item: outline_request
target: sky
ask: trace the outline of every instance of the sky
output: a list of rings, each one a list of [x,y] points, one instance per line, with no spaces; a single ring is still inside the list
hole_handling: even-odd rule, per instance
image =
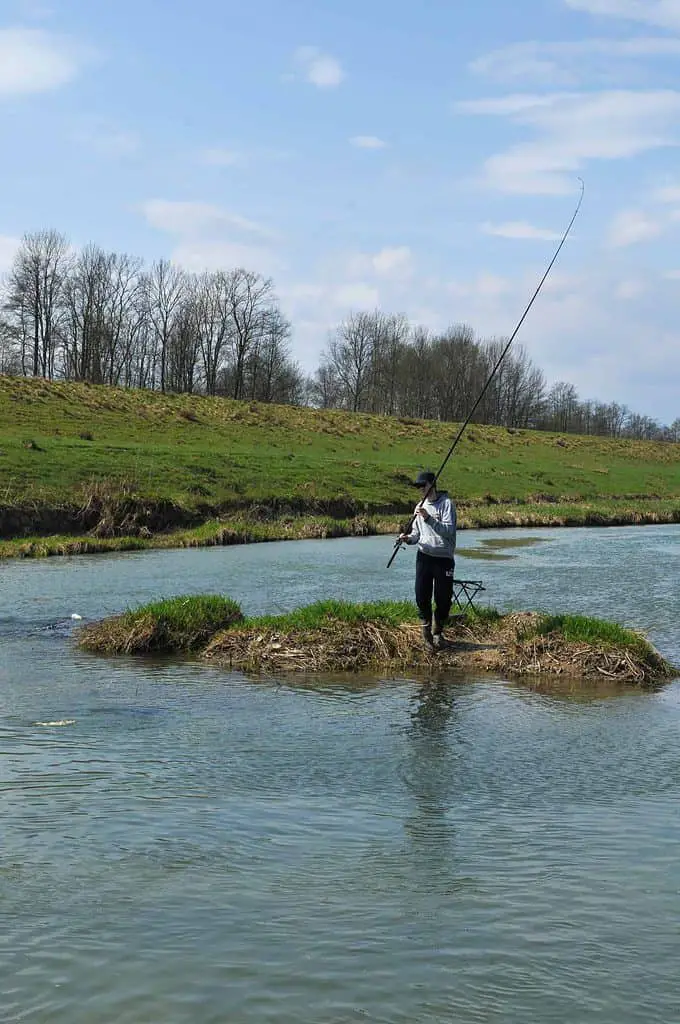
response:
[[[436,330],[466,322],[481,337],[509,337],[550,261],[585,183],[583,206],[569,239],[516,339],[548,379],[573,383],[582,399],[623,402],[633,410],[670,424],[680,410],[680,0],[248,0],[4,0],[0,0],[0,272],[7,271],[23,233],[53,227],[78,247],[90,242],[151,261],[164,256],[192,270],[243,267],[272,277],[282,306],[294,325],[292,355],[307,373],[318,367],[330,330],[352,311],[380,308]]]

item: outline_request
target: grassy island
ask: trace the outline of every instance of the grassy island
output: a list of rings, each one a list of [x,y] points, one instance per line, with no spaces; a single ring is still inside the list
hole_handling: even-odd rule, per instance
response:
[[[435,653],[422,643],[415,605],[408,602],[351,603],[340,601],[319,602],[283,615],[247,618],[234,600],[218,595],[171,598],[80,627],[77,640],[83,649],[110,655],[158,653],[190,655],[222,668],[272,673],[461,671],[509,676],[559,676],[653,686],[680,674],[640,633],[606,621],[575,615],[550,615],[533,612],[501,614],[493,608],[468,609],[447,627],[445,647]]]
[[[418,498],[410,482],[418,468],[439,466],[460,424],[286,406],[191,395],[177,395],[77,383],[0,376],[0,557],[28,557],[161,547],[221,545],[273,540],[398,534]],[[553,433],[471,424],[440,481],[457,501],[459,528],[523,526],[596,526],[680,522],[680,445]]]

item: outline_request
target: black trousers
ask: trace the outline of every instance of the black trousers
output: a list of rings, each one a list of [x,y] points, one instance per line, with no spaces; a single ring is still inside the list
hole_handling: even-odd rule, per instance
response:
[[[431,556],[418,551],[416,559],[416,569],[415,590],[416,602],[421,620],[428,623],[432,622],[432,600],[434,587],[435,615],[435,625],[441,627],[446,624],[451,608],[453,593],[454,559]]]

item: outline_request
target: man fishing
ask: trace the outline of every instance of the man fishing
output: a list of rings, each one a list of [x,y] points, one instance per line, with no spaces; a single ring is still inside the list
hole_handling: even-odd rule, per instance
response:
[[[454,557],[456,538],[456,508],[447,491],[438,491],[436,487],[436,475],[429,471],[423,471],[418,474],[414,484],[421,489],[422,496],[416,507],[411,532],[400,534],[400,540],[407,545],[417,544],[415,593],[424,642],[435,650],[442,647],[442,631],[448,620],[453,597]],[[433,629],[433,589],[435,607]]]

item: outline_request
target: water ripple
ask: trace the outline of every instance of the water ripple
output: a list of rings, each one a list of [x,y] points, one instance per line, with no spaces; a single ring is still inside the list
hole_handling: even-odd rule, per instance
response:
[[[99,616],[180,580],[186,590],[224,589],[256,606],[269,593],[293,604],[333,581],[346,597],[410,596],[412,564],[403,562],[389,581],[376,577],[368,554],[384,555],[379,540],[195,552],[165,552],[8,567],[5,585],[16,590],[16,616],[0,621],[0,1019],[38,1024],[163,1024],[404,1022],[653,1024],[677,1020],[677,920],[680,913],[680,747],[680,685],[656,693],[554,695],[498,680],[429,684],[364,680],[354,688],[342,680],[253,680],[191,664],[90,658],[74,648],[70,611]],[[553,601],[559,572],[561,605],[647,620],[668,649],[676,649],[679,605],[671,552],[680,539],[678,531],[551,531],[552,543],[516,548],[513,561],[484,564],[490,587],[512,600]],[[626,563],[633,576],[649,555],[650,544],[659,548],[648,592],[626,597],[616,567]]]

